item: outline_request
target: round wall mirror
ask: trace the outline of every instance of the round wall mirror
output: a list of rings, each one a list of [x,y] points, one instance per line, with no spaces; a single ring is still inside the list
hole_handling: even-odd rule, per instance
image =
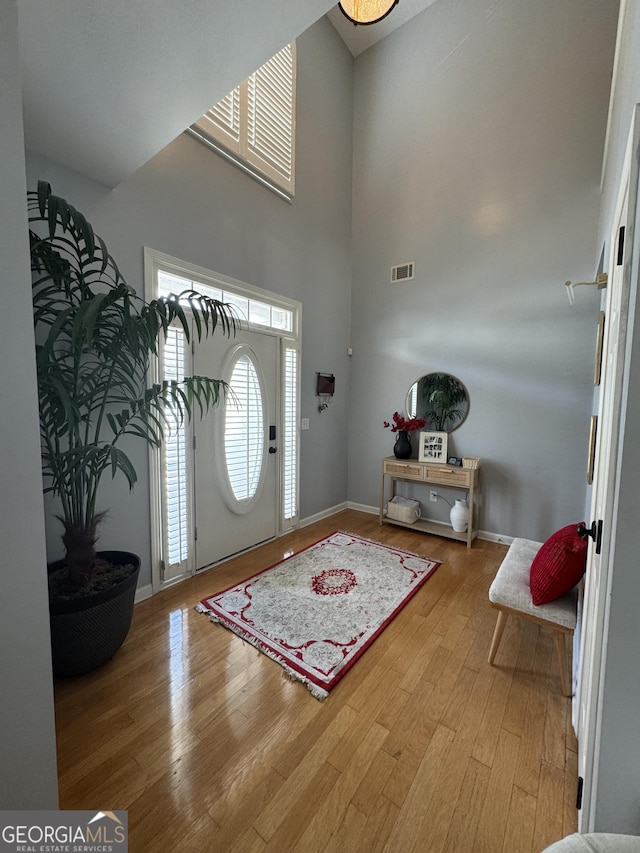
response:
[[[469,408],[469,395],[464,385],[455,377],[446,373],[430,373],[419,378],[409,389],[406,400],[406,410],[409,417],[423,417],[427,419],[427,429],[435,431],[442,431],[451,432],[459,427],[467,416]]]

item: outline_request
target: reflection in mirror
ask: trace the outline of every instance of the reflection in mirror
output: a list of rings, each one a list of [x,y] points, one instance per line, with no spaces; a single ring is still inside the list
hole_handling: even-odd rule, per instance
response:
[[[466,418],[469,408],[469,397],[465,386],[455,377],[446,373],[432,373],[423,376],[414,383],[409,390],[406,401],[406,410],[409,417],[426,417],[428,430],[451,432],[459,427]]]

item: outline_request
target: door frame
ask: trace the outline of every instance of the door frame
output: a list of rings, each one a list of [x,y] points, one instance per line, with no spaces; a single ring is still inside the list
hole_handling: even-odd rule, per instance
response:
[[[151,248],[144,246],[145,300],[150,301],[158,296],[158,276],[161,271],[185,280],[196,291],[199,287],[220,289],[231,297],[256,300],[291,314],[290,328],[283,329],[242,320],[248,330],[270,333],[278,338],[279,386],[277,394],[280,420],[284,428],[286,405],[289,417],[295,424],[293,437],[295,442],[295,514],[285,519],[283,493],[285,454],[279,454],[278,499],[278,527],[276,535],[279,536],[299,526],[300,416],[300,371],[302,304],[298,301],[187,262]],[[164,535],[161,450],[156,448],[149,448],[149,480],[150,496],[152,593],[156,593],[195,574],[195,553],[194,524],[190,525],[190,556],[183,571],[173,577],[164,569]],[[287,400],[283,392],[285,373],[292,357],[295,362],[295,401]],[[149,385],[160,380],[160,357],[153,357],[150,362]],[[193,466],[193,426],[191,422],[188,426],[187,466]],[[193,522],[194,500],[194,483],[191,475],[190,489],[191,517]],[[191,368],[193,353],[189,346],[187,372]]]
[[[616,343],[618,350],[615,376],[607,375],[605,362],[598,406],[598,426],[602,425],[605,399],[605,383],[614,383],[607,389],[612,395],[611,431],[605,448],[600,436],[597,441],[595,471],[602,471],[602,453],[608,453],[608,476],[602,501],[603,531],[598,590],[594,591],[597,605],[593,610],[591,622],[585,624],[583,611],[581,633],[590,632],[591,641],[588,645],[581,637],[575,716],[579,755],[578,760],[579,772],[583,780],[582,803],[578,819],[580,833],[593,832],[594,828],[600,748],[600,722],[604,692],[610,600],[615,542],[616,508],[621,447],[619,438],[624,419],[628,324],[634,262],[638,241],[636,212],[639,198],[640,108],[637,104],[633,113],[624,162],[617,194],[612,232],[609,239],[607,272],[608,282],[605,323],[609,326],[613,283],[618,277],[620,289],[620,328]],[[623,267],[620,273],[616,273],[618,236],[626,199],[625,241]],[[594,543],[589,543],[587,571],[594,557]],[[595,512],[597,484],[594,480],[591,507]],[[593,660],[583,660],[587,647],[593,649]],[[582,681],[589,671],[590,683]],[[598,520],[593,514],[587,521]]]

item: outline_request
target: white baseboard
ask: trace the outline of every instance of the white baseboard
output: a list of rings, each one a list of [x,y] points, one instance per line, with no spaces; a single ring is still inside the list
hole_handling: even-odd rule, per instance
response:
[[[375,515],[379,515],[379,507],[375,506],[364,505],[359,503],[353,502],[347,502],[346,508],[366,513]]]
[[[308,526],[318,521],[322,520],[348,508],[347,502],[342,502],[342,503],[300,520],[300,528]]]
[[[153,594],[153,589],[151,584],[148,584],[142,587],[138,587],[136,590],[135,599],[136,604],[146,599],[150,598]]]
[[[346,509],[350,509],[370,514],[379,515],[379,507],[366,505],[354,502],[346,501],[301,520],[300,527],[305,527],[336,514]]]
[[[507,536],[486,531],[478,531],[477,538],[502,544],[509,545],[514,541],[514,537]]]

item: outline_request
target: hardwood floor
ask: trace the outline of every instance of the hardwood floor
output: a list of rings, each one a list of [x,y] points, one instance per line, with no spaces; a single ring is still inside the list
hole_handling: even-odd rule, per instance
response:
[[[510,619],[493,668],[486,661],[496,614],[488,604],[487,589],[507,548],[477,539],[471,551],[460,543],[380,524],[375,516],[347,510],[201,574],[136,606],[131,634],[112,662],[88,676],[55,683],[61,809],[128,809],[131,853],[176,851],[338,853],[385,851],[389,853],[535,853],[576,828],[577,745],[570,725],[570,700],[562,696],[552,635],[533,623]],[[302,685],[288,680],[276,663],[193,609],[194,603],[339,528],[444,561],[440,568],[321,704]]]

